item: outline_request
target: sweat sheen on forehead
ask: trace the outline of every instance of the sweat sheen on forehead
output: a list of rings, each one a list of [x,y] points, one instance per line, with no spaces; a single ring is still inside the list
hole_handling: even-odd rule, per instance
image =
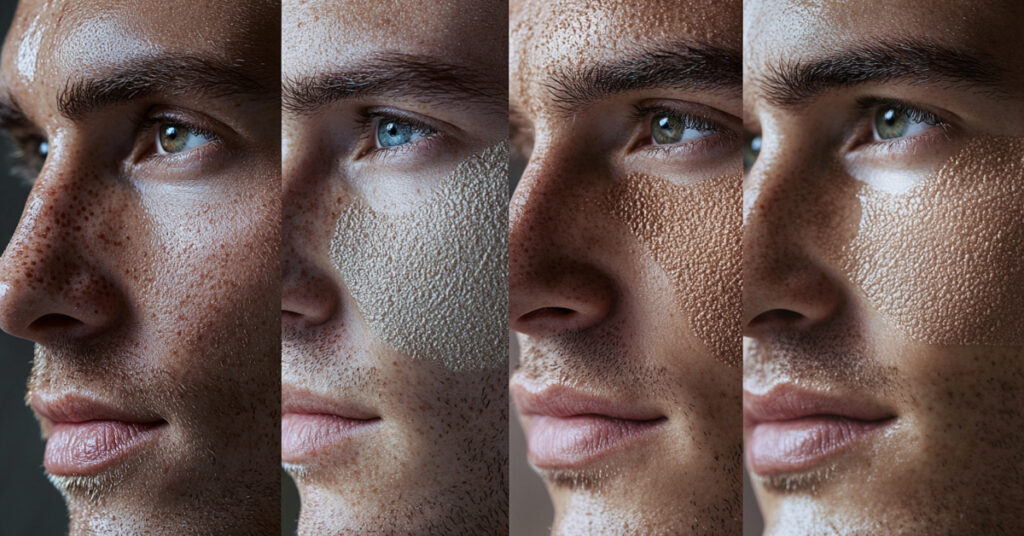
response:
[[[857,195],[861,211],[859,228],[852,240],[835,253],[851,279],[872,304],[902,332],[920,342],[951,345],[1010,345],[1024,342],[1024,139],[987,137],[972,140],[938,170],[904,194],[892,194],[863,185]]]
[[[331,258],[370,329],[385,342],[413,359],[434,360],[455,371],[505,366],[507,356],[508,280],[508,142],[502,142],[463,162],[441,182],[436,193],[419,208],[402,214],[388,214],[376,211],[358,199],[341,213],[330,249]]]

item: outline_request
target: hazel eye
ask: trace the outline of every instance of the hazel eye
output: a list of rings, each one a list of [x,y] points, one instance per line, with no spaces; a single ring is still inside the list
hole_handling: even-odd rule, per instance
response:
[[[672,145],[698,138],[714,133],[715,129],[704,122],[680,115],[665,113],[660,113],[653,116],[651,122],[651,133],[653,141],[658,145]]]
[[[396,118],[382,118],[377,122],[376,135],[376,143],[379,148],[391,148],[401,146],[428,137],[434,132],[422,126],[413,124]]]
[[[881,141],[897,139],[913,135],[933,127],[941,123],[937,117],[930,113],[919,110],[890,105],[878,107],[875,113],[872,127],[874,140]]]
[[[159,154],[174,154],[183,152],[203,145],[213,141],[215,136],[184,125],[173,123],[164,123],[159,126],[157,135],[157,139],[159,150]]]

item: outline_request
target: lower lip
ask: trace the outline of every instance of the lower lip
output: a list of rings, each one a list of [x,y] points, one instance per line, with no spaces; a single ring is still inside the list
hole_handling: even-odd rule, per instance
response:
[[[537,467],[543,469],[573,468],[586,465],[625,447],[648,435],[658,428],[666,419],[660,419],[643,421],[620,419],[603,416],[586,415],[566,417],[536,416],[530,417],[528,439],[530,461]]]
[[[55,423],[52,428],[50,437],[47,441],[44,458],[44,467],[49,474],[60,476],[84,476],[99,473],[117,461],[142,448],[154,440],[165,423],[144,424],[119,421],[86,421],[71,423]]]
[[[824,416],[803,418],[796,420],[759,423],[752,429],[747,446],[748,462],[752,471],[760,476],[808,470],[826,461],[857,443],[866,439],[889,424],[892,420],[876,421],[864,421],[845,418]]]
[[[307,414],[287,413],[282,416],[282,433],[281,437],[282,459],[285,463],[298,463],[316,455],[324,449],[337,447],[341,443],[358,434],[367,432],[380,423],[380,419],[350,419],[328,414]]]

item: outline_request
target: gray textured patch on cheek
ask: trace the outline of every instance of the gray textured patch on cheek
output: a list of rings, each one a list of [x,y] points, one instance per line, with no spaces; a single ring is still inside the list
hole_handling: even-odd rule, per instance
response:
[[[331,258],[369,327],[382,340],[413,359],[435,360],[456,371],[503,366],[507,357],[508,212],[507,205],[508,142],[500,143],[461,163],[420,208],[401,214],[381,214],[359,201],[341,213],[331,245]]]

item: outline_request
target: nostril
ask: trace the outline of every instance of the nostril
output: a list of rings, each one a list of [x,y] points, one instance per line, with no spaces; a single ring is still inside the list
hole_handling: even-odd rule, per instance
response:
[[[754,327],[765,324],[796,324],[805,318],[802,314],[791,310],[781,309],[774,309],[760,314],[750,322],[750,326]]]
[[[569,308],[557,307],[546,307],[529,312],[520,318],[520,322],[530,323],[539,320],[545,320],[556,321],[566,319],[576,314],[576,311]]]
[[[29,327],[31,330],[42,331],[61,330],[76,327],[84,323],[70,316],[59,314],[47,314],[33,321]]]

